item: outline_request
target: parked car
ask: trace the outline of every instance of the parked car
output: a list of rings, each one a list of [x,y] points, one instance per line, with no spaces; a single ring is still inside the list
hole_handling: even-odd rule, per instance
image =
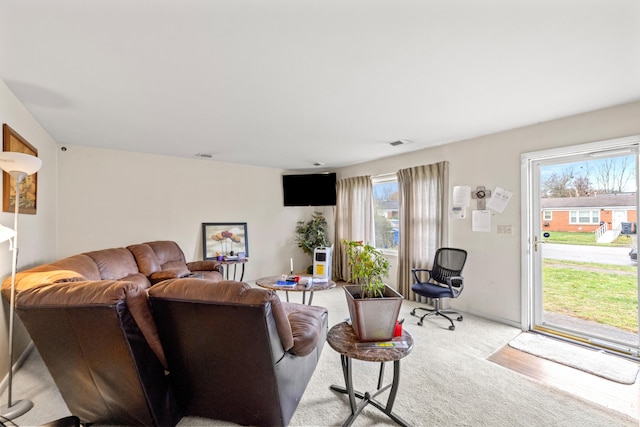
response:
[[[637,247],[635,247],[631,249],[629,253],[630,259],[633,261],[637,261]]]

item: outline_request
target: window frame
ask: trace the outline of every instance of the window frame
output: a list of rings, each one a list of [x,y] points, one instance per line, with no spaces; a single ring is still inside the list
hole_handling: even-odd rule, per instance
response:
[[[398,251],[397,245],[393,248],[385,247],[387,248],[379,247],[378,244],[377,239],[375,239],[376,234],[375,221],[375,217],[377,210],[375,204],[378,200],[375,194],[375,189],[376,185],[393,182],[395,182],[397,187],[399,185],[397,175],[394,173],[391,174],[379,175],[371,178],[372,184],[372,192],[373,190],[372,198],[374,205],[373,209],[374,217],[374,222],[373,224],[374,228],[373,232],[374,236],[374,240],[376,249],[380,250],[383,254],[388,255],[397,255]],[[399,238],[399,221],[398,223],[398,240]],[[398,220],[399,218],[399,205],[398,207]],[[399,188],[396,190],[399,191]]]
[[[577,209],[575,210],[569,210],[569,224],[576,225],[595,225],[600,223],[600,209]],[[588,213],[589,221],[582,221],[582,219],[585,215],[585,213]],[[594,221],[594,212],[596,218]]]

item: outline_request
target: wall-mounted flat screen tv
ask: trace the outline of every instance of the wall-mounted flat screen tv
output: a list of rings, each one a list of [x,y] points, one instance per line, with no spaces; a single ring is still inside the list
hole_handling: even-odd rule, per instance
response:
[[[322,174],[283,175],[283,192],[284,206],[332,206],[336,204],[336,173],[324,173]]]

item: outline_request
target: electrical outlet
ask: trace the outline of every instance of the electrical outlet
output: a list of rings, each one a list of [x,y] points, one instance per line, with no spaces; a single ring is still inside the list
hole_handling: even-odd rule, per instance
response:
[[[512,225],[498,225],[497,228],[497,234],[511,235],[512,233]]]

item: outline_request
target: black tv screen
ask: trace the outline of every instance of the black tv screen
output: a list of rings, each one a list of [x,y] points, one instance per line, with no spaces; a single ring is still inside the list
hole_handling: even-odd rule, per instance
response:
[[[336,173],[327,173],[324,174],[283,175],[283,192],[284,206],[332,206],[336,204]]]

